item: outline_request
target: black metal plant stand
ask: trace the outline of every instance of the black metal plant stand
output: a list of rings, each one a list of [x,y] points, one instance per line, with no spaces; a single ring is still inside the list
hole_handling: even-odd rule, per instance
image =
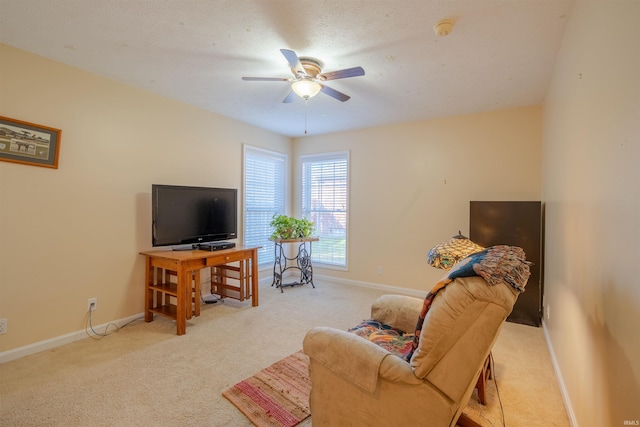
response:
[[[313,269],[311,260],[312,242],[320,240],[317,236],[308,238],[290,239],[274,239],[275,247],[275,257],[273,273],[273,281],[272,286],[279,287],[282,293],[284,287],[310,284],[314,289],[313,278]],[[284,283],[283,278],[284,273],[291,269],[297,269],[300,273],[299,281]],[[297,254],[291,258],[286,256],[283,246],[284,243],[299,243]]]

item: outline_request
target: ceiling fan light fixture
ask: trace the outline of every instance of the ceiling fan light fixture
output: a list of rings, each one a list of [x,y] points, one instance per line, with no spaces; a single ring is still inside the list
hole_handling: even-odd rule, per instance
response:
[[[309,79],[302,79],[296,81],[292,83],[292,89],[295,94],[302,98],[307,99],[311,98],[317,95],[320,91],[322,87],[319,83]]]

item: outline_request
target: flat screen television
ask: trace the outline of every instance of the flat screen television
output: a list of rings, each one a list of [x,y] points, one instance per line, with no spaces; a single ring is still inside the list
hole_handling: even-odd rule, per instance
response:
[[[158,246],[191,245],[237,238],[237,189],[166,185],[152,184],[152,246]]]

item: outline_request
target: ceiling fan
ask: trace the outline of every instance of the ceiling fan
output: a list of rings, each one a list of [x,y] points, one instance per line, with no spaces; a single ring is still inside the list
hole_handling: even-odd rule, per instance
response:
[[[284,81],[291,82],[291,92],[284,98],[283,103],[289,103],[293,101],[296,95],[306,100],[322,92],[342,102],[349,100],[350,96],[322,84],[325,81],[351,77],[361,76],[365,74],[363,67],[355,67],[326,73],[322,73],[322,63],[314,58],[303,57],[299,57],[294,51],[286,49],[279,49],[290,66],[293,77],[287,78],[253,77],[242,77],[242,80],[249,81]]]

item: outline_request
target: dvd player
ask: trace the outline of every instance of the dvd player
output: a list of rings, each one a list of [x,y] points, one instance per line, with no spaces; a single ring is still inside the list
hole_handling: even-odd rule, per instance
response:
[[[232,242],[212,242],[208,243],[202,243],[193,245],[193,249],[197,249],[207,251],[215,251],[234,248],[236,244]]]

